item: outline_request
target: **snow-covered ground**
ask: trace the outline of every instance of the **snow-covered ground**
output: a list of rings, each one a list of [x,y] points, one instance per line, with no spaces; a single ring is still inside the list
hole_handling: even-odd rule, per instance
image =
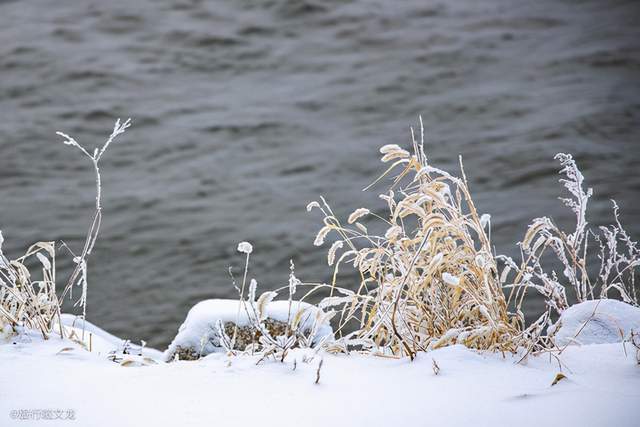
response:
[[[548,356],[530,358],[524,364],[516,364],[516,356],[474,352],[459,345],[421,354],[414,361],[355,355],[313,354],[312,350],[295,350],[283,362],[265,361],[256,366],[257,357],[231,357],[217,352],[197,362],[178,362],[140,367],[124,367],[107,360],[103,352],[90,353],[69,341],[56,338],[44,341],[34,333],[0,343],[0,425],[167,426],[215,425],[222,426],[442,426],[637,426],[640,418],[640,369],[635,360],[635,352],[627,345],[627,355],[621,343],[568,347],[560,356],[566,378],[551,386],[560,369],[557,360]],[[74,420],[35,420],[36,414],[66,417],[72,409]],[[434,360],[439,367],[439,375],[434,374]],[[320,381],[315,384],[320,361]]]

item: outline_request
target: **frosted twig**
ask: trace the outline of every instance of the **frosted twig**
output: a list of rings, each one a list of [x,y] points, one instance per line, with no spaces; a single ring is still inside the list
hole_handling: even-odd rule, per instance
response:
[[[82,286],[82,291],[80,299],[76,303],[76,305],[81,305],[83,310],[83,319],[86,318],[87,290],[88,285],[87,280],[87,258],[91,253],[97,240],[101,224],[102,214],[102,186],[99,162],[111,143],[131,125],[131,119],[128,119],[122,124],[119,118],[115,124],[112,132],[105,143],[99,148],[95,148],[92,154],[72,137],[60,131],[55,133],[63,138],[63,143],[77,149],[90,160],[94,170],[95,176],[96,195],[95,200],[95,213],[88,232],[85,238],[85,242],[81,254],[74,257],[75,267],[65,287],[62,296],[62,300],[72,288],[75,284]],[[83,327],[83,339],[84,337],[84,325]]]

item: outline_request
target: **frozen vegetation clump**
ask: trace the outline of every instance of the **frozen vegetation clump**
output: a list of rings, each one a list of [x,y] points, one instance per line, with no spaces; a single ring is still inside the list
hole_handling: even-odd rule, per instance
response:
[[[308,204],[307,211],[318,210],[324,221],[313,243],[319,247],[332,238],[326,261],[334,269],[330,284],[299,281],[291,263],[288,283],[281,288],[257,294],[257,280],[248,278],[249,262],[254,247],[248,242],[241,242],[236,249],[245,256],[242,282],[237,286],[238,300],[205,300],[193,307],[162,360],[195,360],[214,353],[257,355],[260,361],[270,358],[283,361],[293,349],[349,353],[355,351],[376,355],[414,358],[419,353],[459,343],[473,349],[527,354],[558,350],[559,346],[577,343],[624,341],[637,349],[640,345],[635,277],[640,260],[640,249],[623,228],[619,220],[618,207],[614,202],[614,225],[591,229],[586,218],[587,203],[593,191],[583,189],[584,178],[570,155],[558,153],[564,185],[571,197],[561,199],[576,215],[576,229],[566,233],[548,217],[538,218],[531,223],[520,245],[522,256],[521,262],[496,254],[491,243],[491,217],[476,210],[460,158],[460,177],[431,165],[425,153],[422,121],[418,139],[412,129],[412,153],[394,144],[381,147],[382,162],[390,165],[374,184],[395,173],[388,189],[380,195],[385,213],[360,206],[342,222],[323,198]],[[71,254],[76,267],[58,296],[56,291],[55,242],[40,242],[30,247],[22,257],[10,261],[2,252],[2,236],[0,232],[0,335],[13,335],[25,328],[39,331],[45,339],[54,331],[85,344],[84,335],[88,281],[86,264],[98,236],[102,219],[100,161],[110,144],[131,125],[117,121],[106,143],[92,151],[60,131],[64,143],[75,148],[90,160],[96,177],[96,210],[81,252],[77,254],[62,244]],[[82,338],[74,327],[65,332],[66,315],[61,314],[60,304],[77,286],[82,290],[75,303],[82,308]],[[529,288],[543,296],[548,309],[529,325],[525,324],[524,302]],[[339,270],[350,265],[358,272],[359,282],[346,287],[338,282]],[[550,254],[564,266],[560,275],[547,265]],[[377,220],[379,233],[371,231],[363,222],[364,216]],[[592,246],[599,261],[597,269],[587,263]],[[29,259],[36,259],[39,272],[28,270]],[[307,302],[322,291],[324,296],[316,305]]]
[[[318,209],[322,213],[324,224],[314,243],[321,246],[329,232],[338,236],[328,252],[328,263],[334,266],[334,286],[339,268],[345,264],[357,268],[361,281],[356,292],[335,299],[343,305],[341,320],[343,325],[353,321],[357,324],[356,331],[345,335],[341,341],[344,349],[359,345],[380,352],[414,357],[416,353],[458,343],[477,349],[516,351],[526,337],[519,319],[509,312],[499,279],[497,261],[493,253],[488,232],[489,216],[480,214],[475,208],[463,169],[461,179],[430,164],[424,150],[422,125],[420,141],[413,138],[413,154],[393,144],[381,147],[382,162],[392,163],[378,180],[394,171],[399,170],[387,192],[380,195],[387,212],[384,217],[373,214],[369,209],[359,208],[350,215],[345,224],[337,218],[325,200],[309,204],[308,209]],[[383,224],[385,231],[379,235],[370,233],[359,220],[365,216],[374,216]]]
[[[574,301],[581,303],[588,300],[607,298],[615,294],[628,304],[637,305],[638,297],[635,285],[636,268],[640,263],[640,250],[620,224],[617,206],[614,201],[615,224],[592,232],[586,221],[586,206],[592,190],[583,191],[584,178],[570,155],[557,154],[565,177],[561,181],[572,196],[561,199],[577,216],[576,230],[568,234],[558,228],[550,218],[534,219],[521,243],[523,261],[518,265],[511,258],[494,254],[490,240],[490,215],[478,213],[472,199],[460,158],[460,178],[430,164],[424,150],[424,134],[421,121],[419,142],[413,136],[413,154],[394,144],[381,147],[382,161],[391,164],[378,181],[395,170],[399,170],[387,192],[380,195],[388,213],[383,217],[366,208],[357,208],[344,223],[338,219],[324,198],[308,205],[308,210],[319,209],[325,223],[316,236],[315,245],[322,245],[331,232],[337,237],[328,251],[328,264],[334,266],[332,287],[346,295],[333,298],[341,308],[339,332],[350,322],[356,329],[332,344],[333,349],[347,351],[351,348],[368,348],[372,352],[414,357],[416,353],[456,343],[483,350],[515,351],[524,347],[528,352],[554,349],[553,333],[559,328],[545,329],[552,324],[551,309],[560,315]],[[525,325],[523,306],[526,291],[530,288],[541,293],[550,309],[529,325]],[[359,272],[360,282],[355,293],[349,293],[336,287],[338,271],[343,265],[351,265]],[[600,267],[597,277],[589,279],[587,261],[587,247],[590,236],[597,244]],[[543,255],[549,248],[564,266],[561,280],[558,274],[543,263]],[[378,235],[371,233],[359,219],[365,216],[376,217],[386,231]],[[567,298],[567,288],[574,291],[574,299]]]
[[[333,335],[330,324],[318,322],[323,313],[311,304],[293,300],[290,306],[288,301],[268,301],[263,297],[255,302],[214,299],[202,301],[192,307],[174,339],[165,353],[165,360],[195,360],[212,353],[228,352],[253,354],[258,353],[276,354],[279,347],[283,350],[295,347],[312,347]],[[237,316],[237,308],[241,307],[241,315]]]
[[[60,419],[59,410],[31,410],[45,402],[49,408],[74,408],[66,413],[67,419],[90,420],[96,425],[182,425],[187,421],[201,426],[221,417],[229,425],[318,425],[372,425],[409,424],[424,425],[424,401],[441,410],[428,413],[433,425],[505,425],[513,419],[524,425],[637,425],[637,417],[630,409],[639,398],[637,369],[640,365],[640,311],[634,282],[639,250],[621,226],[614,203],[615,224],[592,231],[586,222],[586,207],[591,191],[582,189],[583,178],[570,155],[560,155],[564,184],[573,198],[564,200],[577,216],[576,230],[567,234],[548,218],[535,219],[520,244],[522,259],[520,263],[495,254],[491,243],[490,216],[476,211],[461,163],[459,177],[431,165],[424,152],[423,137],[413,141],[413,153],[391,144],[381,148],[382,161],[390,164],[378,181],[393,172],[391,187],[380,195],[384,209],[358,208],[342,222],[324,199],[308,204],[308,210],[322,212],[323,224],[314,241],[318,246],[328,242],[327,261],[334,271],[329,284],[302,282],[291,263],[288,280],[280,288],[258,292],[258,282],[248,276],[253,247],[248,241],[236,246],[245,266],[240,280],[230,277],[239,297],[234,300],[208,299],[194,305],[165,353],[113,336],[86,320],[87,262],[97,238],[101,220],[101,189],[99,161],[113,139],[127,128],[129,121],[117,125],[106,144],[92,153],[65,134],[65,141],[90,159],[96,175],[96,212],[81,252],[73,255],[75,270],[63,289],[56,293],[56,262],[54,241],[33,244],[22,257],[11,260],[3,254],[0,232],[0,378],[14,387],[0,399],[0,412],[15,419]],[[530,289],[543,295],[548,307],[532,324],[525,324],[524,302]],[[80,316],[61,313],[60,301],[78,287],[82,293],[75,300]],[[355,268],[360,280],[346,287],[338,273],[345,267]],[[589,241],[598,249],[599,269],[587,265]],[[558,274],[549,266],[550,255],[559,259],[564,271]],[[346,401],[357,410],[342,414],[325,408],[342,408]],[[286,416],[276,416],[274,409],[287,402]],[[518,418],[524,412],[538,414],[523,420]],[[570,411],[579,398],[581,411]],[[105,405],[119,410],[104,411]]]
[[[554,346],[554,333],[560,330],[558,323],[552,327],[552,317],[560,315],[560,322],[567,322],[569,317],[594,307],[593,313],[582,321],[594,323],[586,328],[588,334],[603,318],[598,319],[595,308],[603,312],[608,309],[613,310],[613,318],[623,310],[618,303],[599,301],[616,296],[629,305],[638,307],[639,297],[635,284],[637,268],[640,264],[640,247],[631,238],[620,223],[618,205],[613,201],[614,224],[593,229],[587,222],[587,205],[593,189],[583,190],[584,178],[571,155],[559,153],[555,156],[562,166],[560,173],[565,176],[560,181],[570,194],[570,198],[559,198],[563,203],[572,210],[576,217],[576,228],[570,232],[563,230],[549,217],[536,218],[529,226],[523,240],[519,244],[522,256],[519,264],[507,256],[498,257],[505,263],[500,277],[504,287],[510,291],[508,301],[518,307],[518,317],[525,318],[520,308],[529,289],[541,293],[548,309],[533,323],[539,325],[539,336],[545,326],[549,326],[548,336],[539,338],[550,340],[545,347]],[[559,261],[563,268],[560,274],[546,264],[549,259],[548,255]],[[588,261],[593,245],[599,262],[597,266],[590,265]],[[558,342],[566,342],[578,337],[558,336]],[[576,302],[580,308],[567,313],[572,303]],[[585,333],[585,328],[579,328],[576,333]],[[595,300],[597,304],[584,304]]]
[[[177,335],[165,352],[165,361],[182,360],[197,360],[209,354],[223,352],[230,354],[260,354],[263,359],[269,357],[284,360],[290,349],[319,347],[333,338],[333,332],[329,322],[335,312],[325,312],[320,308],[305,302],[293,300],[298,288],[305,285],[295,276],[294,264],[291,263],[288,286],[288,300],[274,301],[279,291],[267,291],[257,296],[257,282],[254,278],[250,280],[246,297],[245,290],[248,279],[249,260],[254,247],[248,242],[241,242],[238,246],[237,251],[246,255],[242,283],[240,287],[235,286],[239,293],[239,300],[212,299],[199,302],[189,312]]]
[[[23,256],[11,261],[2,252],[3,235],[0,230],[0,336],[18,332],[24,327],[39,331],[46,340],[51,330],[55,321],[60,315],[60,306],[55,287],[55,250],[53,242],[39,242],[31,246]],[[25,264],[30,258],[35,258],[39,264],[41,276],[35,280],[36,271],[30,272]]]

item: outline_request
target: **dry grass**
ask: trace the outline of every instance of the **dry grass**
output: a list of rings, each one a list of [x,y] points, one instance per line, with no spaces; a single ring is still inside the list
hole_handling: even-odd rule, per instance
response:
[[[376,183],[395,173],[389,190],[379,196],[384,201],[385,215],[365,208],[356,209],[344,222],[338,218],[324,199],[309,204],[307,210],[317,209],[322,213],[324,225],[317,234],[314,244],[322,245],[329,234],[337,237],[328,250],[327,261],[334,268],[331,284],[304,283],[296,278],[292,263],[288,286],[256,296],[257,281],[247,279],[251,245],[244,241],[237,249],[246,255],[242,284],[237,287],[241,303],[237,312],[244,310],[249,320],[250,340],[244,351],[282,360],[293,347],[317,347],[316,336],[320,327],[336,316],[338,340],[321,343],[330,351],[365,350],[373,354],[415,357],[416,353],[458,343],[474,349],[515,352],[524,347],[528,352],[553,348],[553,339],[544,335],[553,311],[560,314],[572,302],[614,296],[638,306],[638,294],[635,284],[636,269],[640,264],[640,249],[620,224],[617,206],[614,201],[615,224],[594,230],[589,227],[586,218],[587,204],[592,192],[583,190],[583,177],[570,155],[560,154],[556,157],[562,165],[563,183],[572,196],[562,201],[576,214],[576,229],[570,233],[563,231],[550,218],[534,219],[521,243],[522,261],[518,264],[510,258],[493,254],[490,236],[490,216],[477,213],[460,158],[460,178],[431,165],[425,155],[423,127],[420,120],[420,137],[416,139],[412,130],[413,153],[391,144],[381,148],[382,162],[390,164]],[[96,176],[96,211],[81,252],[77,255],[70,250],[76,266],[59,299],[56,294],[54,242],[41,242],[34,245],[20,258],[9,261],[2,252],[2,236],[0,232],[0,333],[9,327],[14,334],[23,327],[39,330],[46,339],[60,316],[60,302],[77,285],[83,290],[75,305],[82,306],[82,319],[86,314],[87,288],[87,262],[99,233],[102,214],[100,160],[109,146],[131,123],[117,121],[108,141],[91,152],[68,135],[59,132],[65,143],[78,150],[91,161]],[[283,290],[288,291],[289,311],[283,331],[273,332],[266,323],[266,307]],[[529,288],[541,293],[549,309],[525,328],[523,304]],[[215,326],[222,345],[231,353],[237,352],[237,345],[241,339],[237,318],[233,327],[220,322]],[[306,290],[298,300],[304,301],[317,292],[330,290],[330,295],[321,300],[317,308],[292,311],[293,298],[300,289]],[[360,281],[350,290],[337,284],[338,272],[348,264],[358,270]],[[594,277],[587,263],[590,239],[597,243],[598,273]],[[564,266],[561,276],[543,264],[547,253],[553,254]],[[383,230],[379,235],[368,230],[360,219],[366,216],[376,220]],[[40,280],[34,280],[28,266],[36,259],[42,274]]]
[[[23,256],[14,260],[8,260],[2,251],[2,235],[0,231],[0,331],[4,323],[8,325],[13,333],[18,332],[23,327],[40,331],[45,339],[51,331],[53,325],[60,314],[60,306],[56,295],[55,282],[55,251],[53,242],[40,242],[31,246]],[[30,272],[26,264],[31,259],[37,260],[41,270],[41,277],[34,281],[35,271]]]
[[[375,215],[369,209],[361,208],[352,213],[345,224],[338,219],[325,201],[311,203],[307,209],[319,208],[324,217],[324,227],[319,231],[315,244],[320,246],[329,233],[335,233],[339,238],[328,251],[328,263],[334,266],[334,287],[339,267],[350,263],[358,270],[361,280],[357,292],[351,294],[341,289],[342,297],[331,297],[342,308],[341,329],[350,321],[358,319],[357,330],[347,335],[343,342],[376,348],[398,355],[414,356],[418,352],[458,343],[477,349],[515,351],[523,342],[522,321],[509,313],[498,275],[498,269],[487,230],[489,217],[478,213],[474,205],[460,160],[462,178],[456,177],[429,164],[423,148],[423,132],[419,140],[413,139],[413,155],[393,144],[381,148],[382,161],[391,164],[381,178],[393,172],[398,172],[388,192],[380,195],[388,212],[386,217]],[[375,216],[386,228],[384,235],[373,235],[357,220],[366,215]]]
[[[509,257],[495,255],[490,248],[490,216],[479,214],[474,205],[460,158],[460,178],[430,165],[425,154],[422,121],[421,134],[417,142],[412,129],[413,154],[393,144],[381,147],[382,161],[391,164],[377,182],[393,172],[397,173],[387,193],[379,195],[386,204],[387,215],[380,216],[365,208],[356,209],[345,222],[339,220],[324,199],[308,204],[308,210],[319,209],[324,217],[324,225],[316,236],[315,245],[322,245],[330,232],[339,236],[328,251],[328,263],[335,266],[331,288],[342,295],[327,298],[319,305],[341,307],[341,319],[338,331],[342,333],[348,323],[357,322],[355,330],[331,345],[335,351],[347,351],[353,347],[370,348],[376,353],[413,356],[418,352],[458,343],[477,349],[513,351],[523,347],[528,353],[554,348],[553,339],[545,333],[555,311],[558,315],[572,303],[601,298],[618,297],[629,304],[638,305],[638,294],[635,284],[636,269],[640,264],[640,249],[620,224],[617,204],[613,202],[615,224],[595,230],[589,227],[586,218],[587,204],[593,190],[583,190],[584,178],[570,155],[558,154],[564,177],[560,180],[572,197],[560,199],[576,214],[576,229],[572,232],[564,232],[548,217],[534,219],[521,243],[522,262],[518,265]],[[525,326],[524,301],[529,288],[538,291],[545,299],[548,309],[530,325]],[[360,282],[356,293],[337,287],[338,271],[344,264],[350,264],[359,271]],[[590,276],[588,263],[589,239],[597,242],[598,274]],[[374,235],[358,220],[366,216],[373,217],[384,225],[384,235]],[[561,277],[545,263],[547,251],[556,256],[563,268]]]
[[[572,197],[559,199],[576,215],[576,228],[571,232],[563,231],[552,219],[545,217],[533,219],[521,243],[522,261],[518,264],[508,257],[502,256],[505,266],[501,274],[505,288],[510,289],[509,300],[520,308],[529,289],[539,292],[545,299],[548,309],[536,322],[542,326],[550,323],[552,314],[560,314],[574,302],[613,297],[617,297],[630,304],[638,306],[639,298],[635,283],[636,270],[640,263],[640,249],[620,224],[618,205],[613,201],[614,224],[593,229],[587,223],[587,206],[593,190],[583,188],[584,178],[570,154],[559,154],[555,156],[562,166],[560,173],[565,176],[560,181]],[[595,242],[599,266],[589,266],[590,238]],[[549,260],[548,254],[560,262],[563,271],[559,274],[545,262]]]

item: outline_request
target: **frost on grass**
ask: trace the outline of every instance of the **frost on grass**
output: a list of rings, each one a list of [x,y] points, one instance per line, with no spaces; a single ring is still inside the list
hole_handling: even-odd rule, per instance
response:
[[[423,131],[419,140],[413,139],[413,154],[393,144],[381,148],[382,162],[391,164],[378,181],[394,171],[398,171],[388,192],[380,195],[388,211],[386,217],[380,219],[386,231],[381,235],[368,233],[367,228],[356,221],[371,212],[368,208],[360,208],[354,211],[343,225],[324,199],[308,206],[322,211],[324,224],[313,243],[320,246],[331,232],[337,237],[329,250],[328,261],[335,267],[332,285],[337,291],[336,278],[340,267],[350,265],[356,268],[361,280],[354,295],[345,295],[342,302],[340,330],[349,322],[356,323],[356,329],[334,345],[335,350],[357,346],[414,357],[417,352],[459,343],[475,348],[515,351],[525,336],[517,318],[509,313],[497,273],[497,264],[486,229],[489,217],[477,213],[464,174],[459,178],[430,165],[424,151]]]
[[[248,275],[250,254],[254,251],[252,245],[245,241],[238,245],[238,251],[246,255],[242,283],[238,289],[239,299],[235,301],[216,299],[202,301],[194,306],[189,312],[177,335],[165,352],[164,360],[195,360],[215,352],[259,354],[264,358],[271,356],[284,360],[288,352],[295,347],[311,348],[333,338],[333,331],[329,322],[334,313],[329,312],[300,300],[293,300],[298,288],[305,285],[296,277],[294,263],[290,262],[290,271],[287,289],[288,293],[288,300],[274,301],[279,291],[267,291],[257,296],[257,281],[251,278],[248,288],[248,294],[245,299],[245,291]]]
[[[309,204],[306,210],[320,209],[324,223],[313,244],[322,246],[332,232],[336,238],[328,252],[328,263],[334,266],[332,287],[337,290],[338,269],[351,264],[359,273],[360,279],[355,296],[342,302],[339,332],[350,321],[357,329],[332,345],[338,350],[346,350],[353,345],[363,346],[379,352],[413,356],[418,352],[456,343],[479,349],[511,351],[523,346],[530,351],[545,350],[555,345],[545,333],[552,320],[551,311],[561,314],[575,301],[581,303],[590,300],[618,297],[628,304],[638,305],[638,295],[635,284],[636,269],[640,263],[640,250],[621,225],[617,205],[613,202],[615,224],[594,230],[589,227],[586,214],[592,189],[584,190],[584,178],[571,155],[561,153],[556,156],[561,165],[562,183],[570,196],[560,200],[576,215],[576,229],[565,233],[548,217],[534,219],[520,245],[524,257],[519,265],[509,257],[494,255],[490,238],[490,214],[478,214],[471,196],[460,160],[461,178],[431,165],[424,151],[424,134],[421,121],[420,139],[413,138],[413,154],[394,144],[381,147],[382,162],[391,164],[375,183],[397,170],[389,191],[380,195],[389,214],[379,218],[385,231],[380,235],[370,233],[358,220],[372,211],[358,207],[343,224],[324,199]],[[549,307],[536,321],[526,326],[523,305],[528,289],[539,291]],[[600,265],[596,276],[590,278],[587,257],[590,243],[595,243]],[[543,256],[549,250],[564,265],[560,275],[543,263]]]
[[[5,256],[2,250],[2,235],[0,231],[0,329],[5,335],[10,331],[14,333],[23,327],[39,331],[45,339],[51,331],[54,322],[60,315],[60,305],[56,294],[55,283],[55,250],[53,242],[39,242],[31,246],[23,256],[11,261]],[[40,271],[30,271],[26,265],[31,258],[38,260]]]
[[[388,190],[380,194],[386,213],[364,207],[356,208],[343,223],[324,199],[307,204],[307,211],[320,210],[324,221],[313,243],[320,246],[333,239],[327,253],[327,263],[334,268],[331,284],[305,283],[296,277],[292,262],[288,283],[282,288],[257,295],[257,281],[248,279],[248,267],[253,248],[249,242],[241,242],[236,249],[246,257],[238,301],[208,300],[194,306],[164,357],[194,359],[219,350],[231,354],[251,354],[283,360],[294,347],[325,349],[331,352],[363,351],[372,354],[415,357],[417,353],[455,344],[483,350],[516,352],[524,347],[528,353],[553,349],[560,343],[607,341],[618,331],[621,339],[634,344],[640,356],[640,334],[620,316],[631,319],[639,300],[634,278],[640,261],[640,250],[621,225],[617,205],[613,202],[614,224],[595,229],[587,222],[587,205],[593,191],[584,189],[584,178],[570,154],[558,154],[563,185],[570,195],[560,200],[576,215],[576,228],[569,232],[560,229],[549,217],[535,218],[520,244],[523,259],[519,262],[492,252],[490,215],[476,211],[460,159],[460,177],[431,165],[424,151],[424,133],[421,122],[419,139],[412,134],[412,153],[392,143],[381,148],[382,161],[389,167],[372,185],[395,173]],[[14,334],[23,327],[40,331],[45,339],[56,325],[64,337],[65,328],[56,294],[54,243],[37,242],[21,257],[10,261],[2,252],[3,237],[0,232],[0,334]],[[77,285],[82,291],[75,304],[82,307],[82,319],[86,316],[88,260],[99,233],[102,214],[100,160],[112,142],[129,127],[130,120],[117,121],[109,138],[102,146],[90,151],[70,136],[59,132],[65,143],[82,153],[92,163],[96,181],[96,211],[81,252],[75,255],[66,245],[76,266],[60,296],[65,299]],[[547,310],[534,322],[525,326],[523,304],[528,290],[540,292],[546,300]],[[338,287],[338,272],[344,267],[353,267],[359,274],[358,283]],[[545,265],[546,253],[555,256],[564,267],[559,273]],[[304,301],[318,290],[330,292],[315,307]],[[596,269],[586,264],[592,247],[601,264]],[[368,225],[377,220],[382,226],[382,233],[369,232]],[[26,260],[31,258],[38,264],[38,271],[28,271]],[[289,291],[287,300],[274,301],[282,291]],[[335,317],[336,340],[329,322]],[[561,318],[552,327],[552,312]],[[625,302],[609,301],[610,296]]]
[[[589,301],[618,297],[627,304],[638,306],[639,296],[635,284],[637,269],[640,264],[640,249],[627,233],[620,222],[618,205],[612,200],[614,224],[593,229],[587,223],[587,206],[592,193],[591,189],[584,190],[584,178],[571,155],[561,153],[556,156],[562,167],[560,173],[565,177],[560,180],[571,197],[559,199],[574,212],[576,219],[575,229],[570,232],[563,230],[550,218],[544,217],[534,219],[521,242],[522,260],[518,263],[506,256],[499,257],[505,263],[501,275],[505,288],[509,290],[509,302],[521,307],[528,289],[540,293],[545,299],[547,310],[534,322],[542,328],[551,324],[552,315],[563,315],[575,300],[579,307],[593,306],[579,304]],[[560,274],[544,263],[548,252],[563,265]],[[594,248],[599,262],[598,266],[589,265],[589,255]],[[603,301],[601,306],[610,307],[611,302]],[[519,318],[525,315],[519,311]],[[560,341],[566,341],[564,336]]]
[[[81,295],[75,304],[83,309],[82,317],[86,319],[87,289],[88,291],[87,272],[87,266],[88,258],[92,251],[97,240],[99,234],[102,218],[102,184],[100,170],[100,161],[111,144],[120,135],[124,133],[131,123],[131,119],[128,119],[122,124],[119,118],[115,124],[112,133],[101,147],[96,147],[91,153],[82,145],[69,135],[59,131],[56,133],[63,138],[63,143],[80,151],[84,156],[88,158],[94,168],[96,192],[95,205],[95,213],[81,253],[78,256],[69,249],[73,256],[73,260],[76,265],[69,279],[62,295],[62,300],[68,292],[69,294],[75,284],[81,287]]]

